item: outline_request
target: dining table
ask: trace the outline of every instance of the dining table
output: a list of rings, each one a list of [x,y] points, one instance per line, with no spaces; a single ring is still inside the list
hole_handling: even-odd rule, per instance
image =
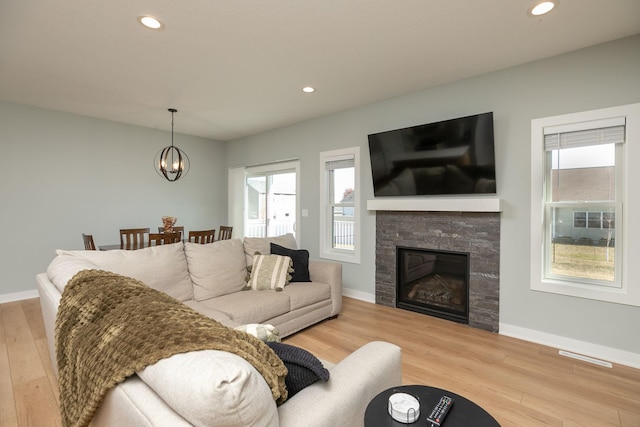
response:
[[[155,245],[151,245],[147,242],[140,242],[133,244],[116,244],[98,245],[98,249],[102,251],[115,250],[136,250],[150,247]],[[189,241],[188,239],[183,239],[183,244]]]
[[[98,248],[100,251],[117,250],[136,250],[150,247],[151,246],[156,246],[155,244],[151,245],[147,242],[137,242],[139,243],[127,244],[115,244],[99,245]],[[187,239],[182,239],[182,243],[186,243],[190,241],[187,237]],[[213,241],[218,241],[217,239]]]
[[[144,248],[149,247],[148,243],[147,243],[141,242],[143,243],[129,244],[130,245],[124,244],[116,244],[100,245],[98,246],[99,250],[103,251],[114,250],[118,250],[122,249],[129,250],[135,250]]]

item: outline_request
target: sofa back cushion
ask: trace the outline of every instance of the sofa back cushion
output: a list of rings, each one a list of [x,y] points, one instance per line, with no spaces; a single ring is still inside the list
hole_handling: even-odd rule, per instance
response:
[[[244,255],[242,239],[229,239],[206,244],[185,243],[185,252],[190,276],[193,283],[195,300],[200,301],[240,291],[245,287],[247,275],[246,263]]]
[[[270,255],[270,246],[272,242],[283,247],[291,249],[297,249],[297,243],[293,234],[289,233],[281,236],[259,238],[255,237],[245,237],[243,242],[244,246],[244,251],[246,259],[246,265],[250,267],[253,263],[253,257],[257,251],[262,255]]]
[[[79,257],[62,254],[54,258],[47,268],[47,276],[60,293],[62,293],[68,282],[76,274],[80,271],[87,269],[99,269],[96,265],[90,261]]]
[[[193,285],[187,267],[187,262],[182,241],[174,244],[162,245],[136,250],[84,251],[75,251],[57,250],[58,255],[76,258],[85,264],[87,260],[99,269],[138,279],[154,289],[164,292],[181,301],[185,301],[193,298]],[[48,268],[50,278],[51,274]]]

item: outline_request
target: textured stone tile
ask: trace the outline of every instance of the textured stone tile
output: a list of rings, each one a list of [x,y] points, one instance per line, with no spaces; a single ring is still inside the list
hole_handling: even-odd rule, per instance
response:
[[[396,247],[405,247],[470,253],[469,288],[469,325],[481,329],[497,332],[499,321],[500,251],[500,213],[452,212],[419,212],[377,211],[376,219],[376,303],[383,305],[395,307],[396,265]]]

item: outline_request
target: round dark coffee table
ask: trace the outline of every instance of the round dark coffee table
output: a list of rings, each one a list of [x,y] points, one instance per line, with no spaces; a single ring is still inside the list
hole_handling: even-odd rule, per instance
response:
[[[421,385],[407,385],[390,388],[377,395],[369,404],[365,412],[364,427],[397,427],[417,425],[422,426],[428,426],[427,417],[443,395],[449,396],[454,399],[454,403],[443,422],[441,427],[500,427],[497,421],[481,407],[467,399],[454,393],[442,389]],[[407,393],[417,398],[420,403],[420,416],[416,422],[409,424],[398,422],[391,417],[388,412],[388,397],[397,392]]]

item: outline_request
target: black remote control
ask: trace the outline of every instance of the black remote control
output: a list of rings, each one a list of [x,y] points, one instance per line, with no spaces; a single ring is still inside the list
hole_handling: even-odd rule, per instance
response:
[[[454,402],[453,398],[446,396],[442,396],[428,417],[427,420],[431,427],[439,427],[442,423]]]

